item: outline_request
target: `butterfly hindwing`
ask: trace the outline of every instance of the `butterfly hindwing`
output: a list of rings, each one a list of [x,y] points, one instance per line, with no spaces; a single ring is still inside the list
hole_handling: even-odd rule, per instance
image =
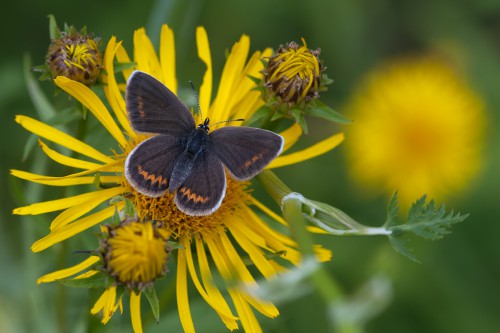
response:
[[[195,121],[188,107],[171,91],[162,83],[152,76],[141,71],[134,71],[128,80],[126,90],[126,106],[128,115],[132,128],[136,131],[142,133],[155,133],[179,136],[184,136],[189,134],[195,127]]]
[[[209,215],[219,208],[225,195],[226,183],[226,179],[223,165],[214,154],[208,150],[203,152],[197,157],[195,166],[186,180],[177,190],[174,200],[178,208],[186,214],[194,216]]]
[[[125,175],[130,184],[138,191],[146,196],[157,197],[163,195],[168,188],[171,174],[178,156],[181,154],[184,148],[180,139],[175,137],[163,135],[158,135],[145,140],[140,143],[128,156],[125,163]]]
[[[272,160],[278,156],[282,149],[284,140],[281,136],[273,132],[259,128],[243,127],[227,126],[216,130],[209,134],[213,148],[213,152],[227,168],[234,178],[238,180],[247,180],[251,178],[262,171]]]

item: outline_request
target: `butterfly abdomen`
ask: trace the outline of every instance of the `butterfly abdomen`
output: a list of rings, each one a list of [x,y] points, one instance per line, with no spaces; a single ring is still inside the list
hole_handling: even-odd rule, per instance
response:
[[[195,162],[199,155],[204,153],[205,146],[208,135],[206,131],[201,129],[195,129],[187,141],[186,147],[182,153],[179,157],[174,166],[171,177],[169,187],[169,191],[172,192],[179,188],[184,182],[190,174],[195,164]]]

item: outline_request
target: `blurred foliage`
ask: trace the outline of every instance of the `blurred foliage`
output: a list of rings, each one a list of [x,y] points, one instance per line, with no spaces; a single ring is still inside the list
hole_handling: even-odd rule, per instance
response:
[[[115,316],[110,324],[102,327],[97,318],[90,318],[90,327],[86,327],[89,306],[96,297],[56,285],[35,286],[36,278],[48,272],[75,262],[78,255],[67,253],[64,243],[38,255],[28,250],[33,241],[46,234],[47,218],[28,218],[10,215],[13,208],[37,200],[45,187],[27,184],[9,177],[8,170],[12,168],[63,175],[65,170],[53,170],[54,166],[35,149],[26,162],[21,159],[29,134],[12,121],[17,113],[41,118],[31,103],[23,74],[22,56],[28,51],[34,65],[42,64],[49,44],[48,14],[54,14],[59,23],[66,22],[99,34],[105,43],[114,34],[130,49],[133,30],[145,25],[153,42],[158,40],[160,23],[167,22],[175,31],[179,83],[192,79],[198,87],[203,67],[196,54],[194,32],[196,25],[205,25],[211,44],[215,78],[221,70],[225,51],[244,32],[251,37],[253,50],[281,44],[304,37],[312,49],[320,47],[327,74],[335,81],[321,97],[329,106],[341,112],[343,104],[364,74],[380,62],[402,55],[432,52],[448,57],[458,64],[487,105],[490,126],[485,152],[487,163],[468,193],[453,202],[446,202],[448,207],[471,215],[466,222],[456,226],[452,234],[437,242],[415,240],[411,243],[422,264],[417,264],[394,252],[384,237],[354,238],[317,236],[315,240],[334,250],[334,259],[323,267],[337,279],[347,295],[353,295],[374,276],[384,274],[393,282],[392,302],[366,325],[366,332],[499,332],[498,303],[500,296],[499,225],[500,207],[497,202],[500,182],[500,132],[495,130],[500,124],[499,108],[500,104],[500,2],[496,0],[459,1],[447,0],[402,1],[394,0],[293,1],[280,0],[233,1],[229,0],[199,1],[94,1],[80,2],[47,1],[5,2],[0,23],[4,45],[0,54],[0,108],[3,119],[0,132],[0,206],[0,262],[2,266],[0,281],[0,332],[57,332],[56,327],[68,327],[71,332],[113,332],[130,331],[129,315]],[[386,203],[384,198],[364,196],[363,189],[355,187],[347,180],[342,148],[302,164],[278,170],[280,178],[307,197],[338,207],[356,219],[375,223],[384,219]],[[327,326],[326,311],[318,294],[308,293],[299,299],[279,304],[281,315],[275,319],[261,319],[267,332],[323,332]],[[159,325],[154,324],[153,316],[145,316],[146,332],[179,331],[173,284],[167,282],[159,292],[162,312]],[[206,304],[193,300],[193,315],[197,327],[203,327],[208,332],[225,331]],[[343,126],[310,119],[307,141],[316,142],[334,128],[341,130]],[[55,198],[63,195],[58,188],[45,192],[44,197]],[[53,96],[54,86],[47,82],[42,85],[46,96]],[[84,240],[71,240],[84,248],[93,248]],[[52,99],[56,106],[67,98],[61,94]]]

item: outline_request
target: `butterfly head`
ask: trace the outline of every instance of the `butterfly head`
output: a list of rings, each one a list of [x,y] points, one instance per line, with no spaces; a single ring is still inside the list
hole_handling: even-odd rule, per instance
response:
[[[208,133],[209,131],[209,118],[206,118],[203,123],[198,125],[197,127],[198,129],[202,129]]]

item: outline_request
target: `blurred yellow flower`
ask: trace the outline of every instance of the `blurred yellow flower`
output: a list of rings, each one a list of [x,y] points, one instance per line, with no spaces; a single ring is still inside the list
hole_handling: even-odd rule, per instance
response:
[[[481,100],[462,78],[451,68],[444,63],[434,58],[420,58],[418,59],[402,59],[376,69],[366,77],[360,88],[354,95],[347,109],[348,114],[355,122],[348,128],[346,153],[351,177],[366,189],[376,192],[392,193],[397,189],[402,205],[408,207],[412,201],[425,194],[439,200],[455,195],[464,190],[477,173],[482,161],[483,132],[485,125],[484,105]]]

